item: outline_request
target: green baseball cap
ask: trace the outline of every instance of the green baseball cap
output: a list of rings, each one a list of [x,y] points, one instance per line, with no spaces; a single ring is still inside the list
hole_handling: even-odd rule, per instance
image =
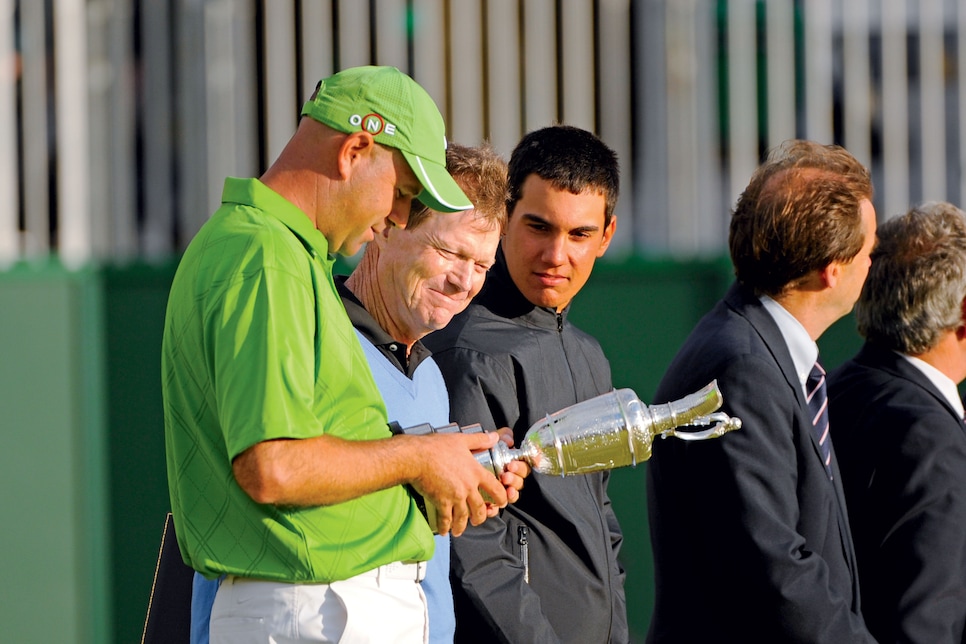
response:
[[[362,66],[343,70],[320,82],[315,96],[303,105],[300,113],[341,132],[350,133],[364,129],[372,134],[376,142],[400,150],[423,187],[418,199],[431,209],[442,212],[453,212],[472,209],[473,205],[446,170],[446,149],[445,126],[438,108],[426,91],[411,78],[393,66]]]

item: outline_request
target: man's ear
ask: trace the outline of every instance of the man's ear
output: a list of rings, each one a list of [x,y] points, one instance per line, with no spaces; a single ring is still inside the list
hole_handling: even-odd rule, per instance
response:
[[[840,280],[843,268],[842,264],[836,261],[834,261],[818,272],[824,286],[830,288],[834,288]]]
[[[617,220],[617,216],[612,216],[609,223],[604,227],[601,244],[596,255],[598,258],[603,256],[610,244],[616,229]]]
[[[369,132],[363,130],[347,134],[340,145],[338,153],[338,166],[340,177],[344,179],[349,177],[353,168],[358,162],[371,156],[375,149],[376,144],[373,137]]]
[[[961,342],[966,339],[966,298],[960,303],[960,318],[959,323],[953,331],[957,340]],[[966,402],[966,398],[964,398],[964,402]]]

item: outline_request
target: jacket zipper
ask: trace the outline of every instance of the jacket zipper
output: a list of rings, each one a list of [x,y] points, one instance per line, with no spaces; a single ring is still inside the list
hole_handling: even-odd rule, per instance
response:
[[[528,526],[518,526],[518,543],[521,548],[521,558],[524,570],[524,580],[528,585],[530,580],[529,571],[528,533]]]

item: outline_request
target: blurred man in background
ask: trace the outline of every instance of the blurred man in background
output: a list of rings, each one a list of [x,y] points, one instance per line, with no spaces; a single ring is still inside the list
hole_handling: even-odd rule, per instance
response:
[[[857,355],[829,376],[832,430],[854,537],[862,590],[862,611],[871,632],[879,641],[929,644],[962,643],[966,634],[966,427],[963,423],[964,408],[956,386],[966,377],[966,214],[951,204],[936,201],[912,209],[903,216],[892,218],[879,228],[878,244],[872,255],[872,267],[855,310],[859,330],[866,342]]]

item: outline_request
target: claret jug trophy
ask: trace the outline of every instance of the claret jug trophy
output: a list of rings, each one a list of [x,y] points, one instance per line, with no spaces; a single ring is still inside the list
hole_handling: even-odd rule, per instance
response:
[[[519,446],[512,448],[500,442],[490,449],[476,454],[477,461],[499,475],[512,460],[525,460],[535,472],[547,475],[569,476],[634,465],[651,458],[653,439],[671,437],[691,441],[715,438],[741,427],[741,420],[718,411],[724,400],[715,380],[702,389],[679,400],[647,406],[630,388],[617,389],[549,414],[531,426]],[[392,423],[394,433],[416,434],[483,431],[479,424],[463,426],[452,424],[441,427],[422,425],[404,428]],[[691,431],[681,431],[685,427],[705,428]]]

